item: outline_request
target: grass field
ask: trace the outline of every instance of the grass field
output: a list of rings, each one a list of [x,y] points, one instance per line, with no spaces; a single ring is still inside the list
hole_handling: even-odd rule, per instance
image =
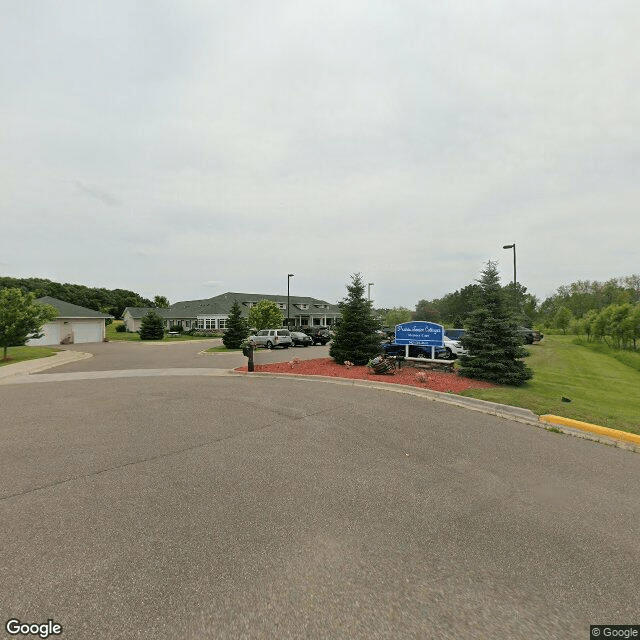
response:
[[[105,335],[108,340],[113,341],[140,341],[140,337],[138,333],[120,332],[116,332],[116,326],[124,324],[122,320],[115,320],[114,322],[106,326],[106,331]],[[173,336],[169,336],[165,333],[164,339],[156,342],[172,342],[185,341],[202,340],[206,338],[195,336],[183,335]]]
[[[617,358],[619,353],[574,343],[574,336],[546,335],[542,342],[527,347],[531,355],[525,362],[534,370],[534,378],[521,387],[502,387],[494,389],[464,391],[462,395],[530,409],[538,415],[552,414],[640,434],[640,372],[636,365],[640,358],[640,354],[626,354],[624,363]],[[563,402],[562,397],[568,398],[572,402]]]
[[[2,357],[5,350],[0,350],[0,366],[12,364],[23,361],[47,357],[49,357],[60,351],[60,349],[51,347],[24,346],[22,347],[8,347],[7,360],[3,360]]]

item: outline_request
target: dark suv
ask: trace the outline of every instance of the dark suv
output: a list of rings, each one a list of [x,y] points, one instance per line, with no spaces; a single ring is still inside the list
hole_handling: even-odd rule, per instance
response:
[[[310,327],[312,328],[305,329],[305,333],[311,337],[314,345],[318,344],[325,345],[331,340],[331,335],[326,327]]]
[[[519,327],[518,330],[519,335],[521,336],[524,342],[528,344],[533,344],[534,342],[538,342],[544,337],[541,333],[535,330],[525,327]]]

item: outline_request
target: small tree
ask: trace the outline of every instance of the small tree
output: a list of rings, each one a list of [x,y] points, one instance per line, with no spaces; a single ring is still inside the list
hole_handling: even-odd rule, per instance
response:
[[[274,328],[279,328],[283,326],[284,316],[278,308],[275,302],[266,299],[260,301],[250,309],[248,316],[248,321],[249,327],[255,327],[258,331],[263,329]]]
[[[163,318],[153,311],[149,311],[141,320],[140,336],[141,340],[162,340],[164,336],[164,322]]]
[[[565,306],[561,306],[557,312],[554,317],[554,326],[562,330],[565,335],[569,327],[573,318],[573,315],[569,309]]]
[[[408,309],[404,307],[395,307],[387,312],[384,316],[383,320],[385,325],[392,328],[399,324],[411,321],[413,313]]]
[[[229,349],[236,349],[240,348],[242,342],[248,337],[250,332],[247,322],[241,315],[241,307],[235,299],[230,311],[226,325],[226,330],[222,339],[224,346]]]
[[[23,346],[29,338],[42,338],[41,328],[45,323],[55,318],[58,314],[57,310],[51,306],[35,302],[35,295],[31,293],[24,294],[19,288],[9,288],[0,290],[0,344],[3,348],[3,359],[7,359],[7,351],[9,346]]]
[[[352,284],[347,286],[348,295],[339,305],[341,312],[341,318],[335,329],[335,334],[329,352],[330,356],[339,364],[349,361],[357,365],[365,364],[381,351],[380,338],[375,332],[381,328],[379,322],[375,316],[370,302],[364,296],[365,286],[359,273],[352,276]]]
[[[479,280],[480,288],[478,295],[476,309],[470,314],[467,324],[467,331],[462,338],[462,345],[469,350],[468,355],[461,356],[459,373],[464,376],[509,385],[521,385],[534,375],[521,359],[527,355],[518,332],[518,324],[512,313],[512,300],[507,300],[500,286],[497,266],[495,262],[489,261]]]

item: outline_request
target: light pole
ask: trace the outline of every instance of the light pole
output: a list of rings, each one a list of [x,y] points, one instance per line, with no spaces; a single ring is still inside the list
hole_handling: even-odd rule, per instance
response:
[[[518,300],[516,282],[517,284],[516,269],[516,245],[514,242],[513,244],[505,245],[504,244],[503,249],[513,249],[513,280],[514,294],[513,292],[514,299],[514,303],[517,313],[518,309]]]
[[[287,329],[289,329],[290,319],[289,312],[289,308],[290,286],[290,278],[294,276],[294,274],[288,274],[287,289]]]
[[[371,282],[369,283],[368,284],[368,299],[369,303],[371,301],[370,294],[370,288],[375,284]]]

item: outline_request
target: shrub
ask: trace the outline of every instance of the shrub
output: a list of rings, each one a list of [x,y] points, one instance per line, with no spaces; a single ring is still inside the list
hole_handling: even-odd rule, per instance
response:
[[[126,326],[123,324],[118,324],[120,325],[116,325],[115,330],[116,332],[121,333],[126,332],[127,330]]]
[[[172,332],[183,333],[184,331],[184,329],[182,325],[172,325],[169,327],[169,331]]]

